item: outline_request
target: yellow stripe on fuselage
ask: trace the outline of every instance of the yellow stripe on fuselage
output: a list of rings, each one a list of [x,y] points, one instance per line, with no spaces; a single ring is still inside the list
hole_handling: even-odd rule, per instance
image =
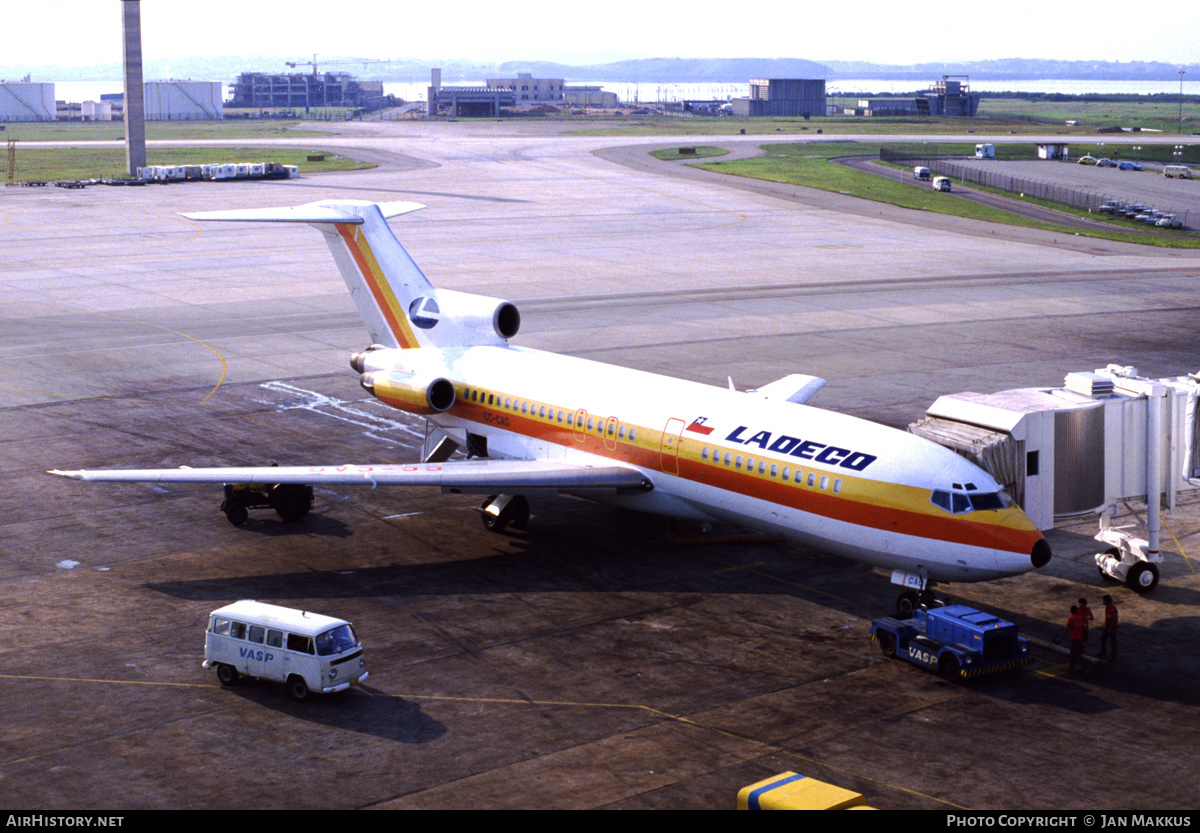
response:
[[[846,523],[921,538],[1027,554],[1043,536],[1018,509],[983,510],[953,515],[931,503],[932,489],[869,479],[840,470],[807,466],[765,455],[747,455],[744,448],[717,445],[709,438],[701,440],[683,436],[677,457],[679,478]],[[663,471],[663,431],[595,414],[591,431],[567,424],[567,418],[579,412],[472,386],[456,385],[458,400],[448,413],[470,421],[654,471]],[[742,458],[743,468],[723,464],[725,451]],[[755,458],[755,472],[744,469],[747,457]],[[784,482],[781,477],[784,466],[791,468],[791,478]],[[765,474],[756,473],[759,459],[767,463]],[[708,460],[701,459],[701,448],[713,449]],[[808,473],[816,473],[816,485],[807,485]],[[833,480],[841,480],[841,492],[833,492]],[[383,400],[405,411],[402,401]],[[819,488],[822,476],[830,479],[825,489]],[[777,476],[768,474],[773,465],[778,467]],[[469,400],[468,390],[478,398]],[[545,407],[546,417],[537,415]],[[637,440],[629,440],[631,430]]]

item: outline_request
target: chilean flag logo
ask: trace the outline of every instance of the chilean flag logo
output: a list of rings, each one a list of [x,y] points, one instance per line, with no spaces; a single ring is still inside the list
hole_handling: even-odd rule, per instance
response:
[[[700,434],[706,436],[712,433],[713,428],[705,424],[708,417],[701,416],[693,420],[685,429],[686,431]]]

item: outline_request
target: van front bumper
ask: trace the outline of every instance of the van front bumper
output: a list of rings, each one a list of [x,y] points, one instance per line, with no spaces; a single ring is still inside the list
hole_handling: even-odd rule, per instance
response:
[[[335,685],[327,687],[321,689],[322,693],[334,693],[343,691],[368,679],[370,673],[364,671],[358,678]]]

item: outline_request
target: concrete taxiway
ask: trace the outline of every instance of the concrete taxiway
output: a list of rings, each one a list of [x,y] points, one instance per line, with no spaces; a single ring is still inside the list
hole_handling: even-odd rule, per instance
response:
[[[1112,592],[1122,610],[1121,658],[1076,678],[1053,652],[1023,674],[959,686],[882,657],[866,636],[868,619],[890,609],[895,594],[885,575],[833,557],[725,534],[699,541],[693,530],[568,499],[537,502],[529,532],[495,536],[481,527],[471,499],[418,490],[319,489],[313,515],[294,526],[262,513],[235,529],[217,511],[218,489],[77,483],[45,475],[47,468],[412,461],[422,422],[376,405],[346,363],[366,337],[322,240],[307,228],[191,224],[178,212],[293,204],[334,197],[424,202],[428,207],[391,224],[434,284],[513,299],[524,316],[518,343],[723,385],[753,387],[796,371],[831,380],[813,403],[900,426],[917,419],[940,393],[1060,384],[1064,373],[1121,362],[1156,377],[1197,370],[1197,255],[935,217],[774,183],[731,182],[647,161],[628,139],[559,136],[539,125],[418,123],[352,126],[318,145],[371,155],[379,169],[269,183],[209,183],[147,188],[7,189],[0,227],[0,451],[7,487],[0,498],[4,731],[0,741],[0,805],[15,809],[463,807],[731,808],[739,787],[790,769],[863,792],[877,808],[1174,810],[1195,807],[1197,692],[1199,504],[1188,500],[1167,518],[1172,537],[1160,587],[1147,598],[1100,580],[1090,559],[1095,521],[1081,519],[1051,533],[1057,557],[1044,571],[950,592],[1019,622],[1031,636],[1056,637],[1074,600]],[[267,683],[223,689],[200,665],[206,613],[240,597],[306,608],[354,620],[366,646],[371,679],[362,690],[298,705]]]

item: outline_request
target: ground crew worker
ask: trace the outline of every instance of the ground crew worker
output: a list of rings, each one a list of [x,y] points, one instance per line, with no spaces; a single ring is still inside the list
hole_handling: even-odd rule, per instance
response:
[[[1088,604],[1086,598],[1081,597],[1078,602],[1079,615],[1083,617],[1084,621],[1083,630],[1083,641],[1085,648],[1087,643],[1090,627],[1095,618],[1093,613]]]
[[[1061,642],[1062,638],[1069,635],[1071,640],[1069,672],[1084,671],[1082,660],[1086,627],[1086,619],[1080,614],[1077,604],[1070,607],[1071,614],[1066,623],[1065,631],[1054,640],[1056,644]]]
[[[1104,619],[1100,643],[1099,658],[1105,658],[1111,645],[1111,653],[1107,658],[1111,661],[1116,659],[1117,645],[1116,633],[1118,621],[1118,610],[1110,595],[1105,595],[1102,599],[1104,606]]]

